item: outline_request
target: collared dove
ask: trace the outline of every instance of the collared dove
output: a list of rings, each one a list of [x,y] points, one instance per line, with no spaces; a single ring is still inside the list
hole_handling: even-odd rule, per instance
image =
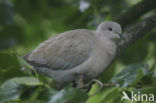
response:
[[[40,74],[45,75],[51,77],[58,82],[62,84],[74,81],[78,75],[81,75],[85,77],[85,79],[90,80],[95,78],[101,74],[112,61],[116,54],[117,45],[117,41],[123,38],[121,34],[121,28],[119,24],[115,22],[109,21],[105,21],[100,24],[95,31],[90,30],[86,29],[80,29],[72,30],[56,35],[56,36],[49,39],[40,44],[37,48],[26,56],[24,57],[30,65],[31,64]]]

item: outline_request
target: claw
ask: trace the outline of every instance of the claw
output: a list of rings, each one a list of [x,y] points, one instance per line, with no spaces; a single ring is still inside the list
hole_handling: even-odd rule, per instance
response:
[[[90,95],[91,96],[93,96],[100,92],[104,87],[111,87],[116,85],[114,84],[105,84],[100,81],[96,79],[93,79],[92,82],[96,82],[100,87],[96,92]]]

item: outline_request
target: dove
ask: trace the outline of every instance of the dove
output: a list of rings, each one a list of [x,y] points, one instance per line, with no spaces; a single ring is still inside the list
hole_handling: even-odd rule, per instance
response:
[[[93,79],[98,77],[107,67],[112,61],[116,54],[118,40],[119,41],[125,38],[121,34],[121,28],[120,24],[117,23],[112,21],[104,21],[98,26],[96,30],[80,29],[72,30],[61,33],[54,36],[43,42],[35,49],[30,53],[25,56],[24,57],[24,58],[28,63],[34,67],[39,74],[47,76],[53,79],[59,83],[61,84],[68,83],[75,81],[77,77],[81,77],[85,81],[89,81]]]

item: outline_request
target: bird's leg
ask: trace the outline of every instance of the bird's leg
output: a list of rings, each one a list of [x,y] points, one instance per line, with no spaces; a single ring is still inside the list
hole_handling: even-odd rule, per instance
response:
[[[89,92],[90,88],[91,90],[92,85],[92,81],[90,81],[89,83],[85,83],[87,82],[85,81],[86,79],[84,75],[78,75],[75,80],[76,86],[78,88],[85,92]]]
[[[78,88],[82,88],[84,85],[84,76],[82,75],[78,75],[75,79],[76,87]]]
[[[77,75],[74,82],[75,82],[77,88],[81,89],[82,91],[87,92],[90,90],[92,85],[91,86],[91,81],[90,83],[86,83],[85,79],[86,81],[86,79],[84,75]]]

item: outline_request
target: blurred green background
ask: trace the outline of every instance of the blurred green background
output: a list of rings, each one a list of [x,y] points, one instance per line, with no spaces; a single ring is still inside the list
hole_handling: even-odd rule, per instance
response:
[[[92,97],[88,98],[88,94],[82,92],[76,89],[67,86],[64,90],[60,91],[53,90],[49,85],[51,80],[43,76],[39,76],[39,80],[34,76],[29,72],[24,72],[19,69],[23,66],[27,66],[25,67],[30,68],[24,61],[22,61],[19,57],[24,55],[30,52],[35,48],[43,41],[50,37],[62,32],[74,29],[79,29],[84,28],[88,29],[95,30],[98,24],[103,21],[108,20],[113,20],[128,9],[142,0],[0,0],[0,86],[1,84],[0,93],[0,102],[13,101],[19,103],[65,103],[70,100],[75,100],[74,102],[80,103],[84,102],[91,103],[116,103],[121,102],[120,100],[122,95],[121,91],[126,89],[127,92],[129,90],[128,86],[124,87],[118,87],[104,88],[101,92],[96,95]],[[121,71],[128,66],[132,68],[136,67],[137,68],[145,68],[147,69],[146,73],[141,69],[143,73],[141,74],[135,69],[131,74],[136,78],[130,78],[137,83],[133,83],[134,87],[129,88],[135,89],[138,84],[142,83],[141,85],[148,84],[152,85],[155,84],[156,57],[156,28],[150,32],[144,37],[136,42],[131,46],[126,49],[120,56],[99,78],[102,82],[107,83],[112,79],[112,77]],[[148,16],[156,10],[153,10],[144,15],[140,18],[134,21],[136,23],[140,21],[144,18]],[[89,94],[95,92],[98,87],[95,83]],[[156,88],[153,86],[152,90],[155,90]],[[56,96],[59,96],[55,102]],[[128,73],[132,71],[127,70]],[[138,75],[142,77],[137,78]],[[20,81],[18,77],[21,77]],[[127,82],[130,84],[133,82]],[[127,101],[123,101],[123,102],[127,103]],[[7,87],[10,85],[12,87]],[[133,25],[129,25],[128,27]],[[12,92],[8,91],[12,90]],[[125,31],[126,29],[122,30]]]

